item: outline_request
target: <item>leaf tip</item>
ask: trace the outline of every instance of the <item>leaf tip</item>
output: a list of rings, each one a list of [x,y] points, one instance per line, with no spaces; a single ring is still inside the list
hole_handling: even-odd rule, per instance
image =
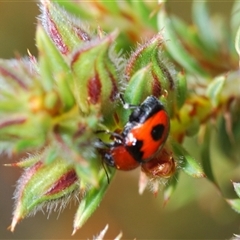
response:
[[[78,228],[74,228],[72,232],[71,236],[75,235],[76,231],[77,233]]]
[[[10,226],[7,228],[9,231],[14,232],[16,225],[19,223],[21,219],[18,215],[14,215]]]

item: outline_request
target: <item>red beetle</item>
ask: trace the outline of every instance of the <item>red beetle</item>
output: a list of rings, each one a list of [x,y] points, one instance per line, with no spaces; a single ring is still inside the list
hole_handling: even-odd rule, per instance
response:
[[[135,106],[127,104],[123,102],[124,108],[128,109],[133,107],[133,110],[129,117],[128,121],[120,134],[114,133],[109,133],[113,136],[114,140],[111,144],[104,144],[107,148],[103,151],[103,155],[104,161],[107,165],[114,167],[120,170],[131,170],[137,168],[140,164],[145,163],[149,161],[158,155],[164,145],[169,133],[170,125],[169,117],[163,105],[157,98],[153,96],[149,96],[143,101],[141,105]]]

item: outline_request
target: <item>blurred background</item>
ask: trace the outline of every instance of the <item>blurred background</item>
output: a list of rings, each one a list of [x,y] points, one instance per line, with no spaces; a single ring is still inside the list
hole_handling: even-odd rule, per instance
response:
[[[147,190],[141,197],[138,193],[138,184],[139,170],[128,172],[118,172],[99,208],[81,230],[71,237],[73,217],[78,205],[73,202],[61,213],[52,213],[49,217],[47,213],[38,212],[35,217],[24,219],[16,228],[13,234],[6,229],[10,225],[13,202],[13,195],[15,184],[21,173],[20,169],[5,167],[1,164],[15,161],[18,159],[1,155],[0,174],[0,239],[90,239],[95,236],[109,223],[109,229],[106,235],[106,239],[112,239],[122,230],[124,239],[230,239],[234,233],[239,233],[239,215],[230,209],[213,185],[205,179],[193,179],[181,173],[177,189],[167,205],[163,208],[163,201],[161,191],[156,198]],[[27,54],[27,48],[32,54],[37,56],[35,44],[35,29],[39,12],[36,1],[0,1],[0,58],[12,58],[20,55],[23,56]],[[239,174],[231,169],[227,158],[216,151],[213,154],[213,165],[218,182],[230,191],[228,197],[232,197],[230,179],[235,180]],[[191,17],[191,1],[170,1],[170,10],[190,21]],[[229,16],[232,1],[212,1],[210,5],[212,10]],[[185,143],[195,157],[198,157],[198,147],[197,142],[187,139]],[[218,171],[218,166],[225,170]]]

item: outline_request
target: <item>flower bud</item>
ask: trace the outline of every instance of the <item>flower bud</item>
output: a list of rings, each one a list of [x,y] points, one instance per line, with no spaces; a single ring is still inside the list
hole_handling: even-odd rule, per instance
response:
[[[73,84],[72,74],[70,68],[67,63],[63,57],[44,30],[40,25],[38,25],[36,37],[37,43],[39,50],[39,69],[41,73],[41,86],[45,92],[52,91],[56,92],[61,103],[63,110],[68,110],[72,108],[75,102],[71,88]]]
[[[80,21],[79,19],[75,18],[69,14],[61,8],[55,3],[51,2],[48,0],[41,0],[42,6],[41,11],[42,9],[41,21],[46,31],[60,52],[64,55],[71,53],[74,48],[84,42],[90,40],[90,36],[86,29]]]
[[[66,198],[66,202],[69,200],[68,196],[72,195],[79,187],[79,181],[75,172],[72,166],[67,164],[66,161],[59,158],[50,164],[44,164],[40,159],[32,166],[27,168],[21,178],[19,179],[15,194],[15,208],[11,225],[9,230],[13,231],[17,223],[22,219],[28,215],[42,208],[44,204],[49,204],[49,210],[51,210],[51,203],[55,200]],[[62,200],[62,204],[67,204]]]
[[[136,51],[132,53],[130,58],[126,66],[125,70],[125,74],[127,82],[127,86],[125,91],[124,98],[126,101],[132,104],[138,104],[142,102],[147,96],[152,95],[158,98],[163,101],[171,117],[173,109],[176,80],[175,72],[172,66],[167,62],[163,56],[165,54],[160,50],[164,42],[161,34],[158,34],[144,44],[139,46]],[[125,123],[127,119],[127,115],[122,118]]]
[[[100,39],[96,39],[86,44],[77,50],[73,55],[71,61],[71,66],[74,76],[74,91],[76,99],[81,111],[84,113],[88,113],[91,105],[94,106],[100,105],[101,110],[103,111],[103,115],[107,118],[107,116],[111,111],[114,101],[119,90],[119,82],[117,74],[118,70],[113,60],[112,61],[111,51],[112,45],[118,33],[114,32]]]
[[[141,45],[132,53],[125,69],[125,73],[128,84],[125,96],[127,100],[134,100],[139,102],[147,96],[152,95],[159,97],[165,93],[165,90],[168,90],[171,85],[173,84],[171,75],[169,71],[166,67],[164,62],[160,58],[160,49],[163,43],[162,35],[158,34],[147,42],[145,44]],[[140,87],[142,91],[136,91],[141,85],[145,88]],[[137,102],[130,102],[133,103]],[[145,71],[142,70],[145,69]]]

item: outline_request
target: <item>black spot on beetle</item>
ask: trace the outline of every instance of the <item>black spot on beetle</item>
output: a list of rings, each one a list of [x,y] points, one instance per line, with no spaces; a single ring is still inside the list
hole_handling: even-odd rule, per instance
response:
[[[151,135],[154,141],[157,141],[161,139],[164,132],[164,128],[165,128],[163,124],[159,124],[157,125],[152,128]]]
[[[142,162],[143,152],[142,153],[141,149],[143,145],[143,141],[139,140],[137,140],[135,144],[130,146],[126,146],[127,151],[130,153],[137,162]]]

